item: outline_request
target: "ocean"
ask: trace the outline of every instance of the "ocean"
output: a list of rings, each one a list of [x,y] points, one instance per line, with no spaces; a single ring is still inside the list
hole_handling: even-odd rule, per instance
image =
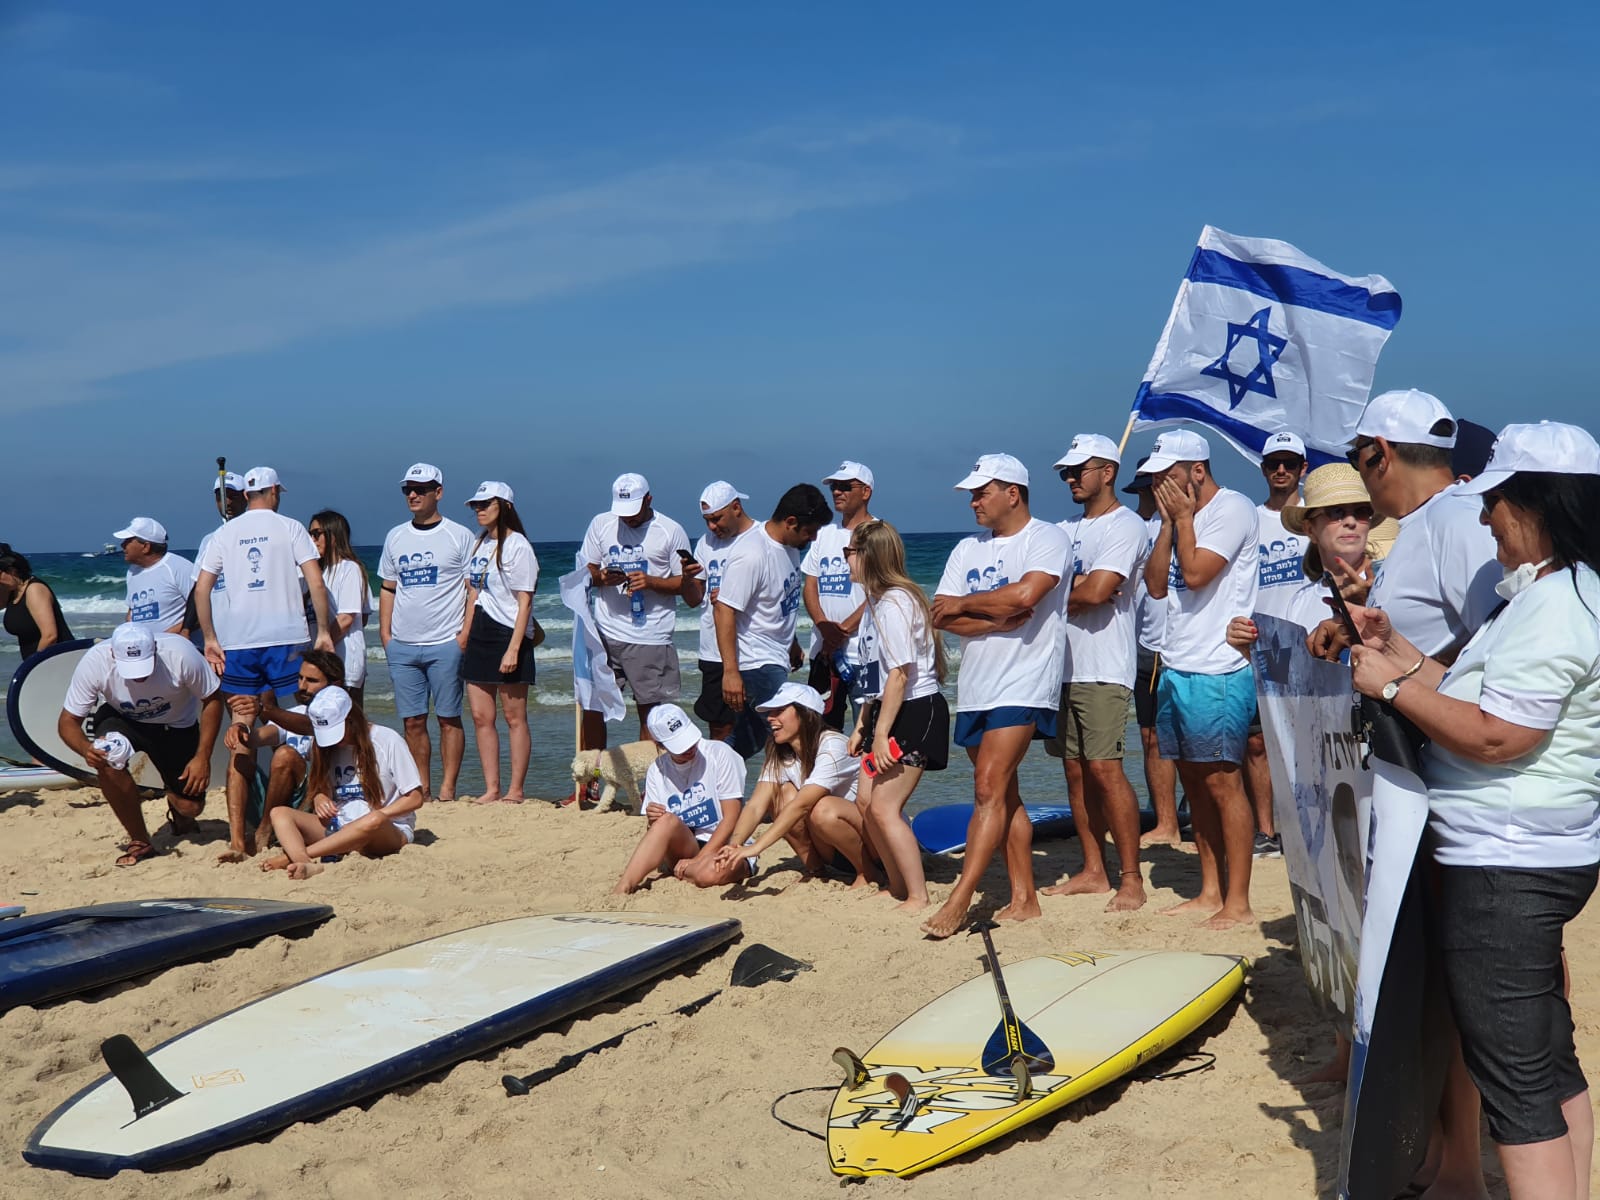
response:
[[[571,793],[570,766],[575,750],[571,661],[572,615],[560,603],[556,580],[573,566],[579,542],[535,543],[541,571],[532,609],[548,636],[536,653],[537,682],[529,691],[528,719],[532,736],[532,758],[527,783],[527,795],[555,799]],[[30,553],[34,573],[54,587],[74,637],[107,637],[125,614],[125,567],[119,551],[106,557],[75,553]],[[950,552],[964,533],[905,534],[908,571],[931,597]],[[957,748],[946,771],[925,774],[907,809],[971,800],[972,773],[964,754]],[[1019,772],[1024,802],[1065,803],[1065,786],[1061,766],[1036,742]],[[379,640],[375,610],[367,632],[369,668],[365,707],[375,721],[399,728],[394,699]],[[679,653],[685,709],[701,691],[697,657],[700,610],[679,606],[674,639]],[[462,794],[476,794],[483,786],[469,714],[465,713],[467,747],[460,787]],[[1146,803],[1136,727],[1129,725],[1128,774],[1142,805]],[[14,638],[0,638],[0,679],[8,683],[20,661]],[[639,735],[631,706],[627,717],[608,728],[612,745],[633,740]],[[957,639],[946,639],[951,672],[944,689],[953,709],[960,657]],[[381,546],[357,547],[374,589],[378,586],[377,564]],[[26,759],[7,726],[0,729],[0,755]],[[800,636],[802,646],[809,645],[810,625],[802,610]],[[502,726],[502,760],[508,750]],[[193,549],[176,551],[193,560]],[[508,765],[502,761],[502,780],[507,779]],[[759,757],[750,764],[752,782]],[[433,767],[437,783],[437,743]]]

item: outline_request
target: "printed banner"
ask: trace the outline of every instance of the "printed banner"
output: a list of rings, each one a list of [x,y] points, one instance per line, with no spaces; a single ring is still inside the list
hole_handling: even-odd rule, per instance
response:
[[[573,614],[572,662],[575,700],[582,709],[602,713],[607,721],[619,721],[626,715],[626,706],[593,617],[589,573],[580,555],[576,557],[576,569],[558,579],[563,603]]]

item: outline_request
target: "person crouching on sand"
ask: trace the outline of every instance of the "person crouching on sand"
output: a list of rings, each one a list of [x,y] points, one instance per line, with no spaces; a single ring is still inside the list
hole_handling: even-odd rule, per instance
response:
[[[328,686],[313,696],[306,710],[314,729],[307,788],[312,802],[312,813],[282,806],[272,810],[272,827],[284,852],[262,863],[262,870],[286,869],[290,878],[303,880],[323,870],[320,858],[358,852],[373,858],[394,854],[414,840],[415,813],[423,802],[422,782],[404,737],[392,730],[371,723],[342,687]]]
[[[752,866],[744,857],[735,857],[728,866],[717,863],[717,853],[728,843],[741,812],[745,768],[742,758],[726,743],[707,740],[678,705],[663,702],[650,709],[645,721],[649,734],[664,751],[647,770],[643,796],[643,813],[648,827],[612,893],[621,895],[635,892],[658,867],[700,887],[722,886],[747,879]]]

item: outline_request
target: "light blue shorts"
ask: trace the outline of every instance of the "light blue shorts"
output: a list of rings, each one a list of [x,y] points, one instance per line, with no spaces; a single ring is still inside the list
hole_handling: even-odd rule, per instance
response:
[[[1197,763],[1224,762],[1242,764],[1256,700],[1254,673],[1247,667],[1221,676],[1183,672],[1165,666],[1158,680],[1156,726],[1161,758]]]
[[[459,719],[462,712],[463,688],[460,673],[462,653],[455,640],[429,645],[414,645],[391,639],[386,652],[394,693],[397,714],[402,718],[428,716],[431,697],[434,714],[439,718]]]

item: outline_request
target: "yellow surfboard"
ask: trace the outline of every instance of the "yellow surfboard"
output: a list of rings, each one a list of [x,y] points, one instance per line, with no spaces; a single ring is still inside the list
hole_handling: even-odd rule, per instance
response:
[[[1238,956],[1182,952],[1071,952],[1027,959],[1002,968],[1015,1016],[1048,1048],[1048,1067],[1030,1072],[1025,1061],[991,1072],[983,1067],[984,1050],[1001,1019],[994,982],[987,973],[959,985],[902,1022],[858,1060],[860,1069],[841,1087],[831,1109],[827,1140],[831,1169],[840,1176],[911,1175],[968,1152],[1088,1094],[1171,1048],[1215,1014],[1242,986],[1246,961]],[[848,1051],[836,1057],[850,1071]]]

